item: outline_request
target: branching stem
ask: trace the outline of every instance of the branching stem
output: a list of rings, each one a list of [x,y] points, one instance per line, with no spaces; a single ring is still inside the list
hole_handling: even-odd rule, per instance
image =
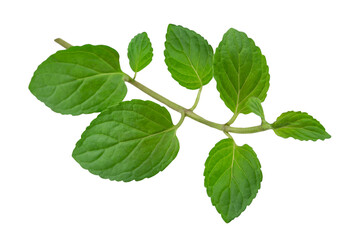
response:
[[[150,96],[162,103],[174,110],[180,113],[184,113],[186,116],[191,118],[199,122],[216,129],[226,132],[230,132],[242,134],[259,132],[271,129],[271,126],[268,124],[262,124],[258,126],[244,128],[232,127],[226,124],[221,124],[217,123],[207,120],[193,112],[191,109],[187,109],[184,107],[177,104],[157,93],[140,83],[132,79],[127,81],[129,83]]]
[[[223,131],[226,135],[231,137],[230,132],[235,133],[242,134],[246,134],[260,132],[265,131],[271,129],[271,125],[264,121],[261,125],[256,126],[243,128],[235,127],[231,127],[229,123],[223,124],[217,123],[207,120],[193,112],[197,105],[199,101],[201,92],[202,89],[200,87],[197,97],[193,106],[189,109],[185,108],[182,106],[177,104],[157,93],[135,80],[130,77],[124,80],[131,84],[135,87],[167,106],[172,109],[182,114],[181,119],[177,125],[182,123],[185,117],[193,118],[192,119],[213,128]],[[73,46],[60,38],[55,39],[55,43],[56,42],[65,48]]]

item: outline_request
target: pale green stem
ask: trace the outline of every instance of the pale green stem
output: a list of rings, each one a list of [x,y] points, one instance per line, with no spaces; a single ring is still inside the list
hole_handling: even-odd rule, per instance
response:
[[[232,127],[227,124],[221,124],[217,123],[207,120],[193,112],[192,109],[187,109],[177,104],[157,93],[140,83],[129,77],[124,80],[131,84],[140,90],[162,103],[174,110],[182,114],[180,121],[178,122],[176,126],[180,126],[186,116],[192,118],[192,119],[208,126],[222,131],[229,137],[232,137],[228,132],[243,134],[254,133],[264,131],[271,129],[271,125],[265,122],[258,126],[244,128]],[[54,41],[66,48],[73,46],[62,39],[58,38]],[[193,107],[191,108],[195,108],[198,102],[200,97],[201,89],[200,89],[197,97]]]
[[[230,133],[229,133],[225,131],[223,131],[226,136],[231,139],[234,140]]]
[[[66,49],[70,48],[71,46],[72,48],[72,45],[60,38],[55,39],[54,41]]]
[[[233,122],[234,124],[234,122],[238,116],[240,114],[235,112],[231,119],[225,124],[227,125],[231,125]]]
[[[271,125],[262,125],[251,127],[244,128],[230,127],[229,125],[216,123],[211,121],[207,120],[193,112],[192,110],[188,109],[185,108],[177,104],[155,92],[142,84],[134,80],[130,80],[126,82],[128,82],[134,86],[150,96],[166,105],[174,110],[178,112],[183,113],[188,117],[189,117],[199,122],[211,127],[225,132],[242,133],[252,133],[264,131],[270,129],[271,129]]]
[[[132,79],[129,80],[125,79],[126,81],[142,91],[155,99],[163,103],[174,110],[181,113],[185,112],[187,109],[173,102],[168,99],[157,93],[140,83]]]
[[[189,110],[193,111],[197,106],[199,102],[201,93],[202,91],[202,85],[198,91],[196,99],[193,105]]]
[[[176,128],[179,128],[183,122],[186,116],[185,112],[183,112],[182,114],[181,112],[181,117],[177,124],[176,123]]]

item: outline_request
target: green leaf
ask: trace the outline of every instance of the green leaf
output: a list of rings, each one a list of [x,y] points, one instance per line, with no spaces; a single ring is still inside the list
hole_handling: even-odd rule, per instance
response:
[[[213,49],[203,37],[195,32],[184,27],[171,24],[170,23],[167,30],[164,55],[165,55],[165,61],[172,76],[179,84],[189,89],[197,89],[209,83],[213,76]]]
[[[214,61],[214,76],[217,83],[217,88],[220,93],[221,98],[229,109],[236,114],[242,113],[246,114],[250,113],[246,106],[247,99],[251,97],[257,97],[262,103],[265,99],[269,86],[269,78],[270,78],[266,61],[260,50],[255,44],[253,40],[244,33],[231,28],[224,34],[223,38],[215,52]]]
[[[127,89],[123,79],[129,77],[121,71],[119,63],[119,54],[113,49],[107,46],[99,45],[97,46],[89,45],[71,47],[66,50],[59,51],[52,55],[40,65],[35,72],[29,85],[29,89],[39,100],[43,102],[54,111],[59,113],[77,115],[98,112],[102,111],[110,106],[117,104],[123,100],[127,92]]]
[[[216,144],[214,148],[210,151],[209,156],[206,161],[204,174],[205,178],[205,185],[208,195],[211,199],[212,203],[221,215],[224,221],[228,223],[240,215],[256,196],[259,189],[262,178],[261,166],[256,154],[249,145],[237,146],[232,139],[223,139]]]
[[[152,48],[150,40],[146,32],[144,32],[137,35],[133,38],[129,44],[128,49],[128,56],[132,70],[135,72],[138,72],[145,68],[152,60],[153,54],[153,48]]]
[[[120,181],[125,181],[140,180],[151,177],[163,170],[169,165],[176,156],[179,150],[179,143],[176,134],[177,126],[173,125],[169,112],[163,107],[150,101],[133,100],[131,101],[123,102],[116,106],[108,109],[103,112],[94,120],[90,124],[82,135],[73,152],[73,157],[82,167],[103,178]]]
[[[298,112],[290,111],[284,113],[280,115],[277,119],[272,125],[274,131],[279,137],[287,138],[291,137],[295,139],[302,140],[310,140],[315,141],[319,139],[324,140],[331,137],[325,130],[325,129],[320,123],[320,122],[315,119],[311,116],[304,112]]]
[[[263,120],[265,120],[265,118],[263,110],[260,99],[259,99],[256,97],[250,97],[246,103],[245,107],[246,106],[250,112],[252,112],[257,115]]]

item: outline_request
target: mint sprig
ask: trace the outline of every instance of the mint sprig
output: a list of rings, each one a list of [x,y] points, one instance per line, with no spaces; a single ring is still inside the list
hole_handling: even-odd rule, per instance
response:
[[[30,82],[29,89],[37,98],[57,113],[76,115],[101,112],[86,129],[77,143],[72,155],[79,164],[90,172],[106,179],[128,182],[133,180],[137,181],[154,176],[165,169],[176,157],[180,147],[176,134],[186,117],[224,132],[227,138],[218,142],[211,150],[205,164],[205,187],[213,205],[227,223],[239,216],[257,195],[262,179],[261,165],[254,150],[248,145],[238,146],[230,133],[244,134],[260,132],[272,129],[276,135],[285,138],[291,137],[298,140],[323,140],[331,138],[321,123],[307,113],[290,111],[280,115],[274,123],[270,124],[266,121],[264,111],[261,104],[265,99],[269,88],[269,69],[264,56],[251,38],[244,33],[232,28],[227,31],[215,52],[206,39],[192,30],[177,25],[169,24],[167,31],[165,45],[165,62],[172,77],[182,86],[188,89],[197,89],[198,93],[193,105],[187,108],[171,101],[135,80],[136,74],[152,62],[153,51],[149,36],[144,32],[136,35],[128,45],[128,55],[130,66],[134,73],[134,78],[120,70],[119,55],[113,48],[101,45],[95,46],[91,45],[73,46],[61,39],[54,40],[67,49],[58,51],[40,64]],[[232,118],[225,123],[218,123],[205,119],[194,112],[200,99],[202,88],[210,82],[214,76],[220,97],[233,114]],[[140,100],[123,101],[127,91],[126,83],[134,86],[163,104],[181,114],[179,122],[174,124],[167,109],[153,102]],[[232,125],[239,115],[253,113],[261,117],[261,124],[253,127],[233,127]]]

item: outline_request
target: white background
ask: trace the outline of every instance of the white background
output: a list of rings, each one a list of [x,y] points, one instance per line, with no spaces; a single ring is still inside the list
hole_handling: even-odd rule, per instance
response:
[[[49,1],[14,1],[1,1],[0,8],[0,50],[1,72],[0,103],[1,109],[0,130],[0,239],[252,239],[360,239],[360,186],[359,127],[360,59],[360,19],[358,1],[225,1],[135,1],[77,1],[73,0]],[[71,157],[74,146],[83,131],[96,114],[75,117],[56,114],[30,94],[27,88],[33,73],[41,62],[61,48],[52,40],[60,36],[74,45],[90,44],[106,44],[118,50],[123,71],[131,73],[126,55],[128,43],[135,34],[146,31],[153,43],[154,55],[152,63],[137,76],[139,81],[181,105],[191,107],[197,92],[184,89],[173,80],[167,70],[163,54],[167,23],[181,24],[202,34],[215,49],[228,28],[232,27],[245,32],[254,40],[267,58],[271,76],[268,96],[263,105],[268,122],[272,122],[283,112],[290,110],[306,111],[320,121],[332,136],[329,141],[305,142],[280,138],[270,131],[249,135],[234,135],[238,146],[247,143],[258,153],[264,177],[260,191],[251,205],[236,219],[229,224],[224,223],[207,196],[203,182],[204,163],[210,149],[226,135],[187,118],[178,132],[181,148],[177,157],[165,171],[150,179],[127,183],[104,180],[83,170]],[[214,80],[205,87],[196,113],[218,123],[225,123],[232,115],[220,99]],[[259,117],[240,115],[234,126],[250,126],[259,124]],[[152,99],[129,85],[127,98]],[[171,111],[174,123],[180,118],[178,113]]]

